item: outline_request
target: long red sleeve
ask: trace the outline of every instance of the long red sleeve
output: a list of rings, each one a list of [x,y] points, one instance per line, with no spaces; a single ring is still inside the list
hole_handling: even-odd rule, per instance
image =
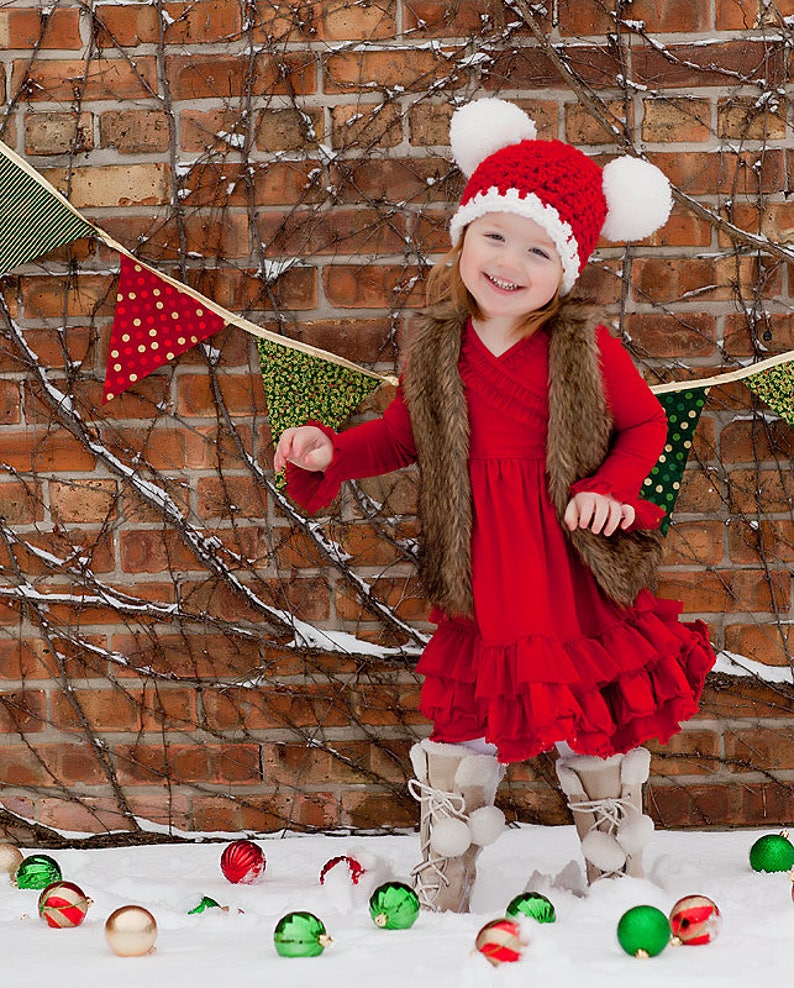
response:
[[[326,472],[310,472],[291,464],[287,465],[286,472],[289,495],[307,511],[313,513],[330,504],[336,496],[343,481],[385,474],[414,462],[417,457],[410,420],[400,389],[381,417],[337,433],[315,422],[334,442],[334,457]]]

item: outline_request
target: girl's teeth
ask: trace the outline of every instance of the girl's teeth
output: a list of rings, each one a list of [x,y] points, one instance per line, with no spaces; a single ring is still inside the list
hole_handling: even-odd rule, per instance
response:
[[[495,277],[489,276],[491,281],[499,288],[503,290],[516,290],[519,286],[513,283],[504,281]]]

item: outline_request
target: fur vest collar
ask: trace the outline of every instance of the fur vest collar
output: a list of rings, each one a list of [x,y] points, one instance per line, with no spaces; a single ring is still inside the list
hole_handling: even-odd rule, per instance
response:
[[[421,476],[419,511],[421,524],[420,569],[428,598],[449,616],[472,617],[471,552],[472,507],[468,469],[469,425],[466,398],[458,369],[464,320],[427,315],[411,343],[403,376],[403,389],[412,424]],[[598,359],[596,332],[598,322],[590,305],[570,299],[551,325],[549,353],[549,416],[546,467],[550,497],[561,524],[572,483],[593,473],[607,455],[612,429]],[[604,592],[619,604],[630,605],[641,588],[649,583],[661,555],[660,535],[652,531],[617,532],[608,538],[585,530],[569,531],[562,528]]]

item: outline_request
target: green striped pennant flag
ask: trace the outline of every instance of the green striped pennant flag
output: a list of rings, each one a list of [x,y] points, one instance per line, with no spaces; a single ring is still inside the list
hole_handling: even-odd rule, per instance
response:
[[[0,141],[0,274],[7,273],[20,264],[40,256],[52,249],[94,232],[93,226],[79,215],[53,187],[4,144]]]

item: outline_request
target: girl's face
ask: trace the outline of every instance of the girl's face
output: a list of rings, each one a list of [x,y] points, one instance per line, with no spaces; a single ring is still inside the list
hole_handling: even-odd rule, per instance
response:
[[[552,240],[542,227],[532,220],[509,212],[492,212],[471,222],[466,229],[458,264],[462,281],[477,303],[485,319],[502,322],[506,330],[514,329],[523,322],[528,314],[539,309],[552,299],[561,283],[562,266]]]

